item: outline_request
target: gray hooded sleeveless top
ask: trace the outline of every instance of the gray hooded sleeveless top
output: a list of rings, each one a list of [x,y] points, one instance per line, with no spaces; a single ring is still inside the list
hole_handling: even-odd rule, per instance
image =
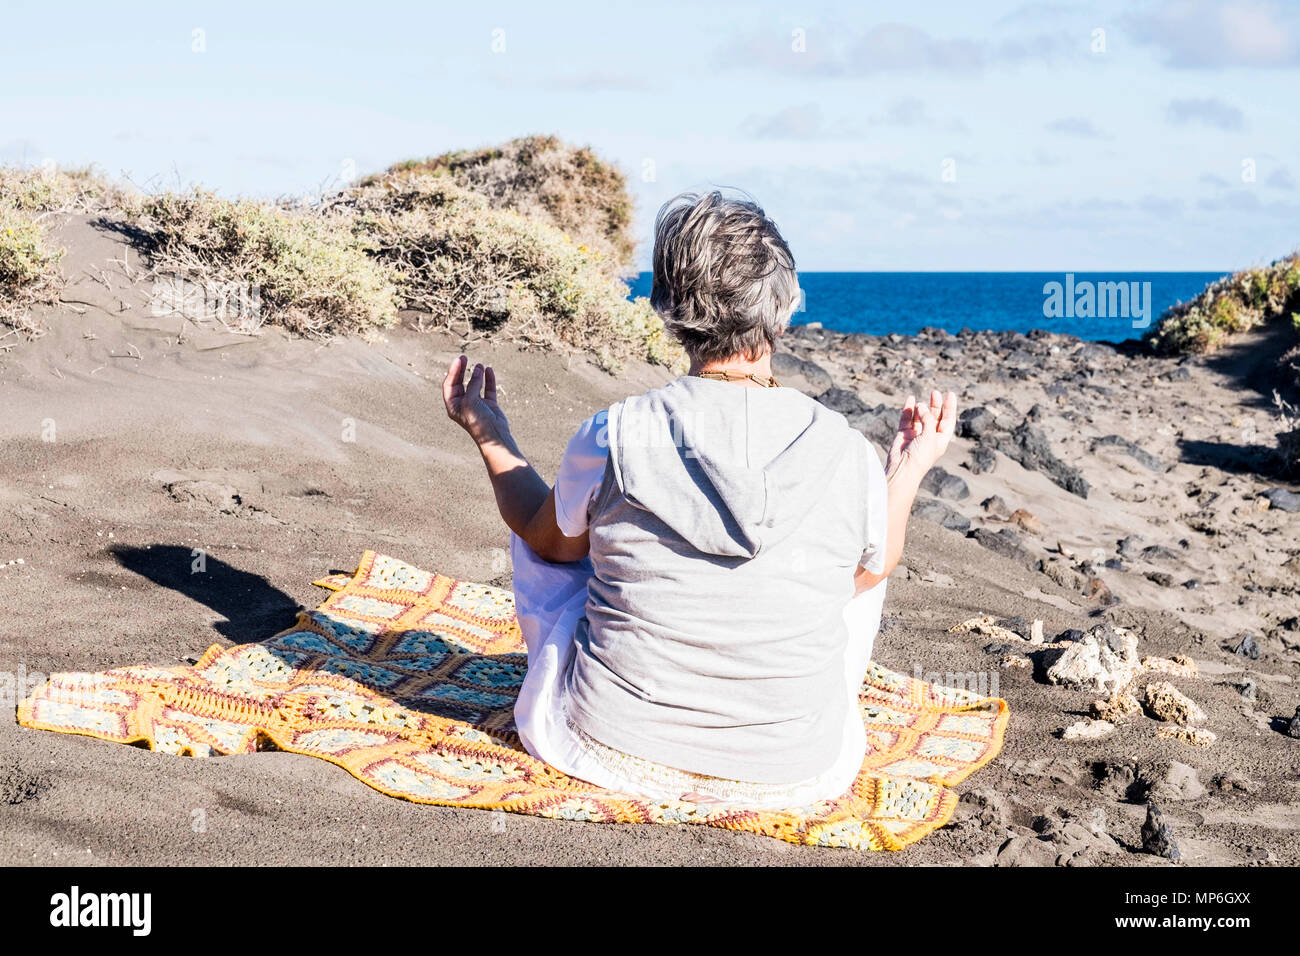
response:
[[[884,495],[883,471],[875,451],[842,416],[790,388],[763,389],[684,376],[661,388],[611,406],[606,424],[610,455],[603,482],[589,510],[590,557],[594,568],[586,609],[575,636],[576,659],[567,679],[569,720],[609,747],[687,771],[751,782],[799,782],[827,770],[838,755],[846,712],[844,606],[854,593],[853,573],[861,561],[880,564],[884,540],[868,540],[868,495]]]

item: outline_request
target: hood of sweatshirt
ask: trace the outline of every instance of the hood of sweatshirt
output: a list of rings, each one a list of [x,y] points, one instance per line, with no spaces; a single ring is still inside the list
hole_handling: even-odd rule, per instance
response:
[[[630,502],[651,512],[699,552],[721,556],[751,558],[787,537],[819,502],[850,446],[852,432],[843,416],[791,388],[755,388],[729,382],[685,376],[661,388],[611,406],[607,422],[611,460],[618,485]]]

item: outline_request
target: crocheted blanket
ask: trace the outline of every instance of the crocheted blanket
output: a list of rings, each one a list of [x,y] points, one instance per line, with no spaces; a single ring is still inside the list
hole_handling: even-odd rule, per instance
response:
[[[958,799],[951,787],[991,760],[999,752],[1009,715],[1005,701],[935,686],[873,664],[859,696],[870,749],[852,789],[836,800],[776,811],[684,802],[658,802],[605,790],[566,776],[523,751],[513,725],[513,705],[528,663],[509,591],[458,581],[367,550],[354,574],[329,577],[314,583],[334,591],[316,610],[301,612],[294,626],[263,642],[228,647],[212,646],[193,667],[128,666],[97,673],[58,673],[18,706],[18,722],[27,727],[84,735],[183,756],[229,755],[275,749],[329,760],[384,794],[421,803],[508,811],[547,817],[609,823],[699,824],[762,834],[799,844],[897,851],[948,822]]]

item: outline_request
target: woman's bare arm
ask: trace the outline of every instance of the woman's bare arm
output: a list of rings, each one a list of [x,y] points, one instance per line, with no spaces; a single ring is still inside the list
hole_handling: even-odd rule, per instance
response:
[[[868,590],[889,576],[897,566],[904,548],[907,523],[924,472],[917,473],[918,469],[913,467],[887,472],[887,484],[888,490],[886,542],[884,570],[878,575],[859,567],[855,575],[856,594]]]
[[[572,562],[586,556],[589,549],[587,533],[577,537],[564,536],[557,524],[553,491],[524,457],[509,430],[508,422],[498,403],[495,374],[493,368],[476,365],[466,386],[463,376],[469,359],[461,354],[449,366],[443,385],[444,400],[449,418],[462,426],[476,443],[487,470],[502,519],[540,558],[554,562]]]
[[[876,575],[859,566],[854,578],[857,594],[870,589],[889,576],[897,566],[904,548],[907,522],[921,481],[929,470],[946,451],[954,432],[957,414],[955,393],[949,392],[944,397],[937,391],[932,391],[929,406],[917,405],[913,396],[909,397],[901,413],[899,429],[889,453],[886,465],[888,495],[885,563],[882,573]]]

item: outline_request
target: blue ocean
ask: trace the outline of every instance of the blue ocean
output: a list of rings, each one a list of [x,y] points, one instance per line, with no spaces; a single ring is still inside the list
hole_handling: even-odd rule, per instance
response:
[[[1210,283],[1228,273],[1207,272],[1044,273],[1036,272],[799,272],[804,304],[794,318],[795,324],[817,322],[830,330],[878,335],[893,333],[912,334],[927,326],[957,332],[962,329],[1027,331],[1036,328],[1075,335],[1087,340],[1119,341],[1139,337],[1171,306],[1194,297]],[[641,273],[631,285],[631,296],[649,296],[652,274]]]

